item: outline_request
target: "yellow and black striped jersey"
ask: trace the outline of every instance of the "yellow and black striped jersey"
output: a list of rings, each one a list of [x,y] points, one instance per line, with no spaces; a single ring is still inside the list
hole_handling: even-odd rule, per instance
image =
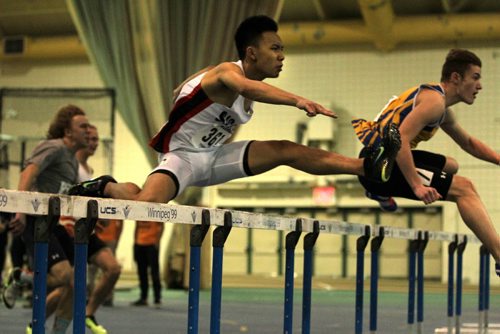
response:
[[[367,121],[363,119],[356,119],[352,121],[352,125],[357,136],[364,146],[369,146],[378,144],[381,139],[381,135],[384,133],[386,128],[392,124],[394,124],[398,127],[402,124],[407,116],[411,113],[415,106],[417,95],[424,89],[430,89],[438,92],[444,96],[444,90],[440,84],[434,83],[427,83],[419,86],[410,88],[399,96],[395,96],[391,99],[377,116],[374,121]],[[426,125],[415,138],[411,141],[411,147],[415,148],[419,142],[429,140],[436,132],[444,119],[445,112],[439,121]]]

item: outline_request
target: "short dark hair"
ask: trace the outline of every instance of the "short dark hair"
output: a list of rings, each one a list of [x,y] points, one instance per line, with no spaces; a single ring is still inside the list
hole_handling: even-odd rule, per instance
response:
[[[256,46],[258,43],[262,33],[270,31],[274,32],[278,32],[278,26],[276,22],[271,18],[267,16],[263,15],[258,15],[256,16],[249,17],[242,22],[237,29],[235,35],[235,42],[238,53],[239,59],[243,60],[245,56],[247,46]]]
[[[455,72],[463,76],[469,67],[471,65],[482,66],[481,61],[477,55],[470,51],[463,49],[451,49],[448,54],[446,58],[445,62],[442,68],[441,82],[445,82],[450,80],[452,73]]]
[[[68,105],[61,108],[56,114],[52,122],[49,127],[47,135],[47,139],[54,139],[63,138],[65,134],[65,130],[71,128],[71,122],[74,116],[81,115],[85,115],[84,111],[78,107],[73,105]]]

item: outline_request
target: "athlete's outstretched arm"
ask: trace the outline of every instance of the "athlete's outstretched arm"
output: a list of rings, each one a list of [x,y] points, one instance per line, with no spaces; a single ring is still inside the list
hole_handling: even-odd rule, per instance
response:
[[[485,143],[472,136],[463,128],[460,125],[457,121],[455,116],[452,110],[448,110],[445,121],[441,124],[441,128],[466,152],[479,159],[499,165],[500,165],[500,154],[498,153]]]
[[[212,78],[206,78],[211,81],[208,85],[220,85],[251,100],[270,104],[274,104],[294,106],[306,112],[308,116],[315,116],[318,114],[336,118],[336,114],[330,110],[317,103],[281,89],[258,80],[253,80],[245,77],[238,66],[231,63],[223,63],[211,71]]]

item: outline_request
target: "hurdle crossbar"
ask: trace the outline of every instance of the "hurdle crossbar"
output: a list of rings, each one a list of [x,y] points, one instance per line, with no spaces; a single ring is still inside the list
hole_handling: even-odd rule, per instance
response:
[[[202,210],[208,210],[210,214],[210,225],[219,226],[224,226],[224,216],[227,211],[231,211],[233,219],[232,227],[285,231],[295,231],[297,217],[287,217],[240,211],[187,206],[171,204],[156,203],[77,196],[59,195],[61,215],[82,218],[87,217],[87,202],[94,199],[98,205],[98,219],[142,220],[181,224],[198,225],[202,224]],[[0,212],[25,213],[31,215],[48,215],[49,199],[55,194],[0,189]],[[368,227],[371,236],[378,236],[381,230],[369,224],[363,224],[340,221],[318,220],[320,233],[364,236]],[[389,238],[413,240],[418,239],[419,230],[384,226],[383,236]],[[453,242],[457,233],[437,231],[428,231],[428,240]],[[302,233],[314,232],[314,219],[308,218],[302,218]],[[458,234],[460,241],[467,237],[467,243],[478,244],[482,243],[472,234]]]

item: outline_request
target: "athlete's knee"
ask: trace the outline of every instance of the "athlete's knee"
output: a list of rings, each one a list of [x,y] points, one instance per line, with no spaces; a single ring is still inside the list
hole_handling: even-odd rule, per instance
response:
[[[74,284],[74,276],[73,271],[71,268],[70,270],[66,270],[64,271],[62,276],[61,277],[61,281],[62,285],[68,288],[73,288]]]
[[[53,270],[49,271],[49,277],[48,281],[51,287],[60,287],[64,286],[72,288],[73,286],[73,271],[70,265],[64,265],[60,262],[58,267]]]
[[[138,196],[133,200],[144,202],[161,203],[167,203],[171,200],[165,200],[160,194],[156,194],[151,192],[146,192],[144,191],[136,195]]]
[[[130,193],[131,194],[138,194],[141,190],[141,188],[135,184],[131,182],[125,182],[127,183],[123,183],[124,188],[125,186],[126,191]]]
[[[133,199],[137,201],[149,202],[164,203],[168,203],[177,194],[179,185],[176,177],[167,173],[158,172],[154,172],[149,175],[142,189]]]
[[[102,270],[104,276],[108,278],[114,280],[118,279],[121,273],[121,266],[116,259],[116,257],[112,254],[110,249],[104,247],[100,252],[96,254],[92,261]]]
[[[471,180],[465,177],[461,176],[455,175],[453,179],[449,194],[452,196],[459,198],[459,197],[470,196],[478,196],[478,193],[475,186]]]
[[[274,140],[268,142],[272,150],[273,156],[280,160],[283,163],[292,162],[295,158],[296,148],[300,145],[288,140]]]
[[[477,191],[475,186],[473,182],[469,179],[468,178],[459,176],[459,177],[456,178],[462,191],[465,193],[472,193],[477,194]]]
[[[122,270],[120,265],[117,261],[106,268],[105,273],[111,280],[115,281],[119,278],[121,274],[121,270]]]

